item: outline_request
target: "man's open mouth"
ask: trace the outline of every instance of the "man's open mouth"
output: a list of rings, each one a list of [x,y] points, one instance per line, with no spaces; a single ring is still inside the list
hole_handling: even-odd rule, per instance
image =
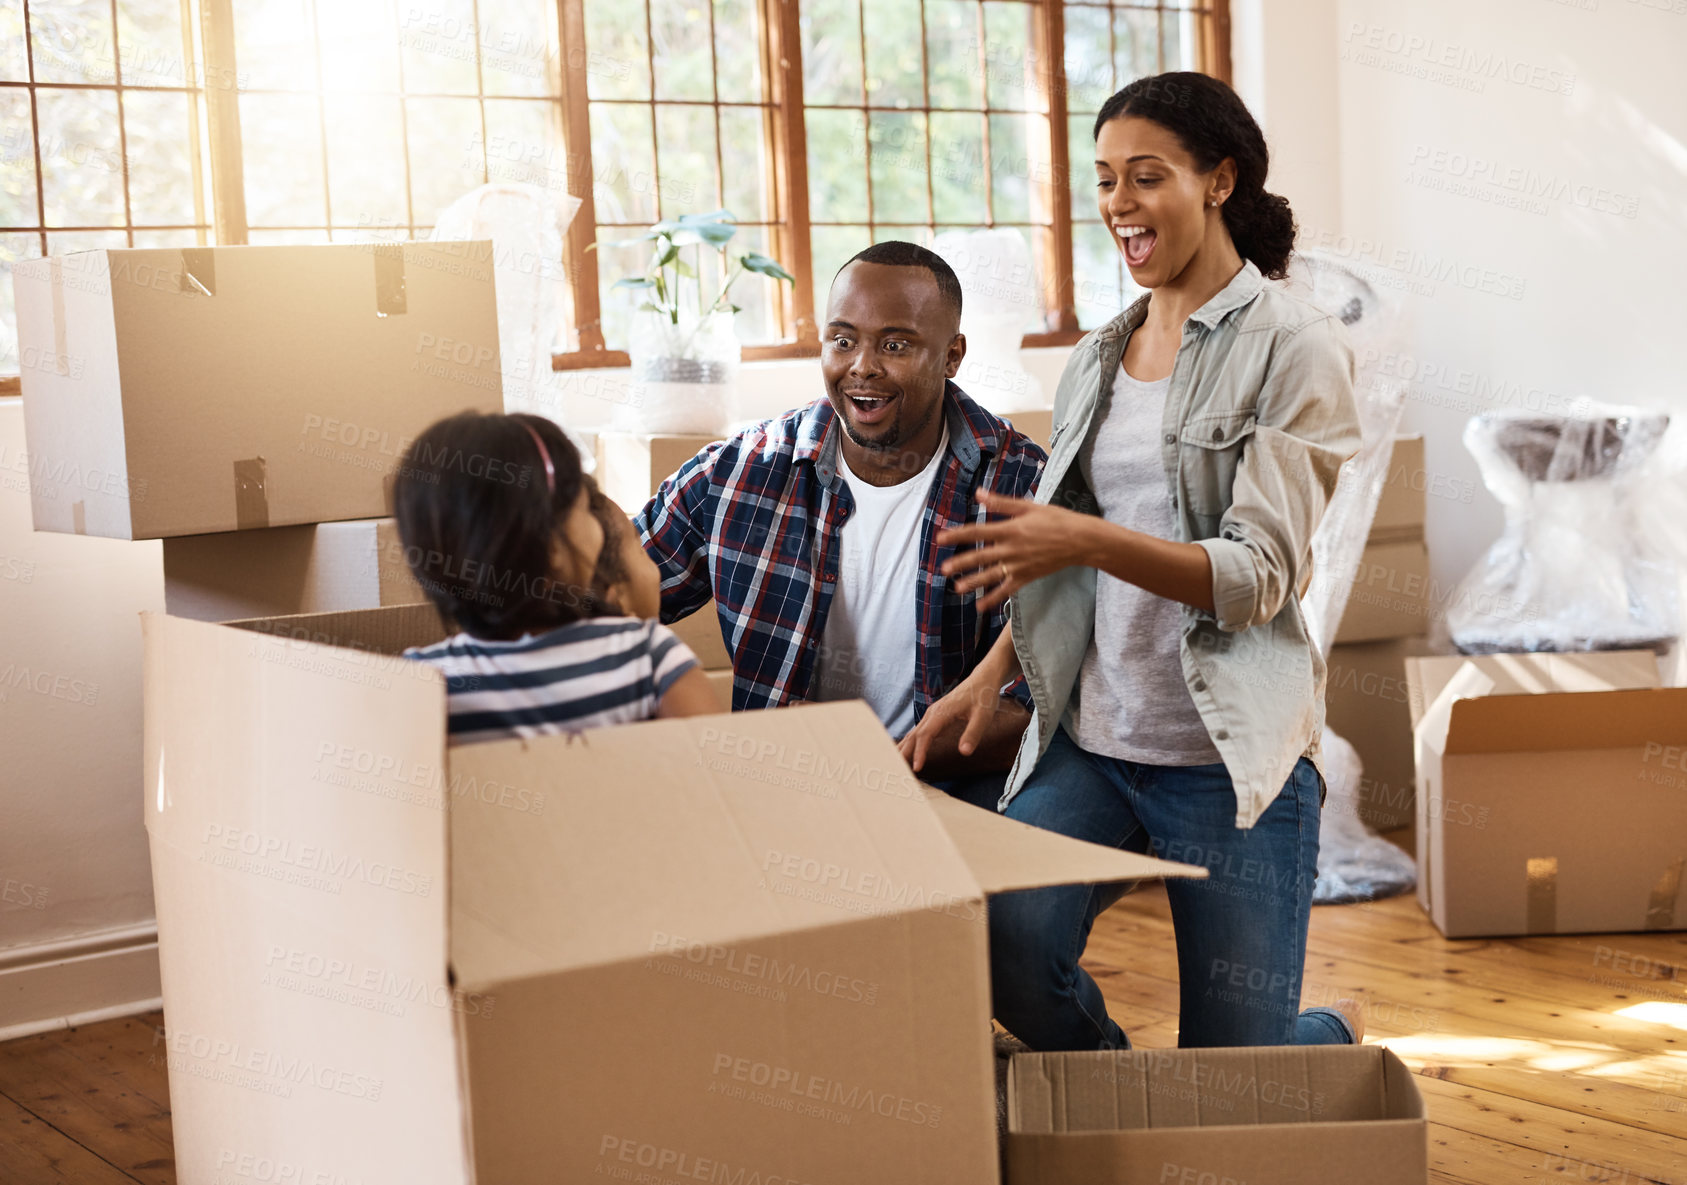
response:
[[[854,410],[858,422],[867,423],[877,422],[887,414],[896,396],[877,392],[847,392],[843,393]]]

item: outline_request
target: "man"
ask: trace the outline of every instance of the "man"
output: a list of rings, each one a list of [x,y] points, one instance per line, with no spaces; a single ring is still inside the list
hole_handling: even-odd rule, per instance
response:
[[[704,449],[667,480],[633,521],[661,575],[661,619],[671,623],[715,599],[734,670],[733,708],[743,710],[814,700],[864,698],[897,739],[984,657],[1006,622],[1003,609],[978,613],[975,595],[957,592],[938,569],[953,550],[936,545],[938,530],[985,520],[974,494],[983,489],[1022,498],[1031,494],[1046,457],[1034,443],[977,405],[951,381],[965,356],[959,281],[940,256],[915,244],[887,241],[859,253],[840,270],[833,284],[821,338],[825,397]],[[930,780],[968,777],[1009,767],[1029,716],[1023,681],[1002,690],[1020,702],[1006,705],[981,743],[965,757],[958,750],[961,729],[937,739],[921,773]]]

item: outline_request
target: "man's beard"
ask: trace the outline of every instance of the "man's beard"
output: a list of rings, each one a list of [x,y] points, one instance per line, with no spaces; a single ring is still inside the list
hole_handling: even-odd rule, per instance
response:
[[[906,394],[902,398],[902,406],[898,408],[895,420],[884,435],[876,439],[867,438],[857,433],[848,414],[840,414],[839,418],[846,434],[853,443],[860,447],[871,450],[887,451],[898,447],[905,437],[915,437],[928,426],[934,415],[941,409],[941,400],[932,405],[924,419],[910,431],[903,433],[902,412],[906,406]],[[848,397],[843,395],[844,402],[848,403]]]

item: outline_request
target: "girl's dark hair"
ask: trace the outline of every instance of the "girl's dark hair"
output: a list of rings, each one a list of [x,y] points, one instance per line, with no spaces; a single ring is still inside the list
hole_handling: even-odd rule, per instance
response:
[[[1285,275],[1297,230],[1288,200],[1264,189],[1270,157],[1262,132],[1249,111],[1229,85],[1210,76],[1194,72],[1172,72],[1137,79],[1108,99],[1095,119],[1094,136],[1110,120],[1130,115],[1150,119],[1176,134],[1203,173],[1211,170],[1227,157],[1234,160],[1237,173],[1235,188],[1219,211],[1240,255],[1253,262],[1265,276],[1278,280]]]
[[[543,417],[465,412],[434,423],[412,443],[399,464],[392,486],[393,509],[410,570],[442,615],[473,636],[500,639],[551,629],[607,611],[602,591],[614,578],[616,525],[605,521],[605,546],[590,588],[558,582],[553,559],[555,544],[569,545],[563,524],[583,489],[591,496],[594,511],[606,504],[582,466],[577,450],[560,427]],[[555,471],[555,491],[548,491],[545,465],[529,428],[542,439]]]

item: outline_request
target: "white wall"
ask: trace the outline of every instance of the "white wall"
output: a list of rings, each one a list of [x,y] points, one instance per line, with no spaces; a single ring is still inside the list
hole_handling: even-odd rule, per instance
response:
[[[149,942],[145,933],[153,918],[150,870],[141,806],[140,611],[164,608],[160,544],[33,532],[20,399],[0,400],[0,756],[0,1031],[29,1023],[42,1006],[59,1005],[57,1017],[83,1010],[62,980],[37,975],[44,967]],[[116,1003],[94,990],[88,1007]],[[156,996],[156,969],[145,995]]]
[[[1400,294],[1412,327],[1398,366],[1412,377],[1404,425],[1425,433],[1428,467],[1455,496],[1430,498],[1428,529],[1434,575],[1444,586],[1463,575],[1501,528],[1501,510],[1480,486],[1472,506],[1460,505],[1455,492],[1480,476],[1459,438],[1469,415],[1489,407],[1565,407],[1578,396],[1687,408],[1687,337],[1680,325],[1680,282],[1687,256],[1687,13],[1664,0],[1339,0],[1338,32],[1340,224],[1325,243],[1348,253]]]

